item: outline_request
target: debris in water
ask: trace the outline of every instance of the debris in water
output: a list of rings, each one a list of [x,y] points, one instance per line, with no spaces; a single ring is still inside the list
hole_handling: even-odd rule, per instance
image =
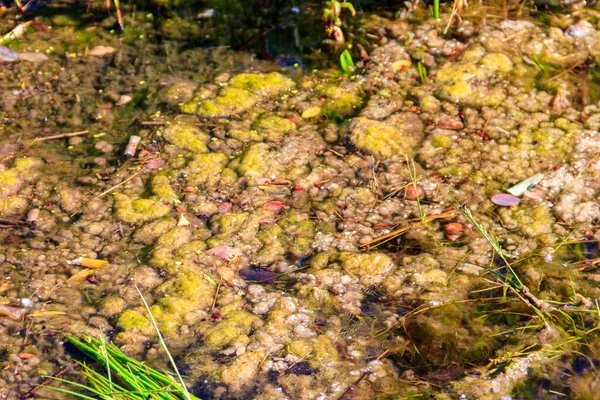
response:
[[[495,204],[502,206],[511,206],[516,205],[520,203],[520,199],[519,198],[509,194],[507,194],[501,193],[503,194],[499,194],[492,196],[491,201]]]
[[[527,190],[524,192],[524,196],[530,199],[536,200],[540,200],[544,197],[543,193],[542,193],[538,191],[531,191]]]
[[[14,62],[18,60],[20,55],[16,52],[6,47],[2,46],[0,46],[0,62]]]
[[[231,282],[233,279],[235,274],[233,270],[227,267],[217,267],[216,272],[227,282]]]
[[[101,57],[105,55],[109,55],[115,53],[116,49],[110,46],[104,46],[100,45],[95,47],[87,53],[91,56]]]
[[[444,227],[444,231],[450,235],[454,235],[458,234],[462,232],[463,228],[462,224],[457,222],[453,222],[446,224]]]
[[[529,189],[534,186],[538,183],[544,178],[544,174],[540,173],[536,173],[536,174],[527,179],[522,181],[508,189],[507,192],[515,196],[520,196],[526,192]]]
[[[18,25],[12,30],[3,36],[0,40],[0,44],[4,44],[11,41],[20,39],[25,33],[27,29],[30,24],[30,22],[25,22],[27,23],[22,23]]]
[[[550,107],[553,112],[557,113],[561,113],[570,107],[571,105],[566,96],[567,95],[560,90],[559,90],[550,102]]]
[[[23,310],[18,308],[13,307],[4,305],[0,305],[0,315],[3,315],[16,320],[20,319],[23,315]]]
[[[411,66],[412,66],[412,62],[409,60],[397,60],[392,63],[392,69],[394,72],[403,71],[407,69]]]
[[[250,268],[248,269],[243,269],[239,271],[239,275],[246,280],[253,281],[261,283],[267,283],[273,285],[276,279],[278,278],[279,274],[265,268]]]
[[[132,96],[128,95],[121,95],[119,99],[116,104],[116,106],[122,106],[127,104],[133,100]]]
[[[19,54],[19,58],[20,60],[35,63],[43,62],[48,60],[48,56],[46,54],[38,52],[24,52]]]
[[[280,201],[276,201],[274,200],[275,201],[270,201],[263,204],[262,208],[269,211],[279,211],[283,208],[285,207],[285,203],[284,203]]]
[[[127,158],[132,158],[135,154],[138,145],[141,140],[141,136],[132,135],[129,139],[129,141],[125,149],[124,154],[124,158],[129,159]]]
[[[212,256],[216,257],[222,260],[227,262],[232,261],[235,257],[243,255],[242,250],[228,246],[218,246],[207,251],[206,254]]]
[[[70,261],[67,261],[67,264],[72,265],[76,265],[88,268],[96,269],[103,268],[107,263],[108,265],[108,261],[104,260],[94,259],[82,257],[80,257]]]
[[[177,224],[177,226],[189,226],[190,224],[189,219],[188,221],[184,214],[180,214]]]
[[[157,158],[159,159],[154,159],[147,162],[145,165],[146,168],[152,170],[157,170],[164,166],[165,162],[165,160],[161,158]]]
[[[310,107],[303,111],[302,115],[301,115],[303,119],[308,119],[314,117],[315,117],[321,114],[321,108],[319,107]]]

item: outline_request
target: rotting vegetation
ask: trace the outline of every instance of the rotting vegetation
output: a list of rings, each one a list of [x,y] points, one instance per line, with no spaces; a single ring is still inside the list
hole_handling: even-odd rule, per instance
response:
[[[52,23],[53,33],[33,31],[12,46],[17,50],[49,53],[47,64],[18,63],[1,73],[9,90],[2,99],[0,190],[0,266],[5,280],[0,284],[0,397],[18,398],[72,362],[73,351],[63,346],[65,335],[105,333],[121,351],[158,369],[169,366],[151,320],[156,322],[192,393],[201,398],[316,399],[424,397],[447,398],[594,398],[598,358],[598,231],[600,166],[600,112],[594,79],[600,36],[592,8],[554,16],[548,25],[508,12],[497,17],[484,7],[489,19],[483,23],[473,8],[443,36],[448,20],[430,21],[418,10],[409,10],[395,19],[383,14],[363,14],[358,34],[370,39],[369,53],[350,77],[331,68],[298,74],[240,52],[225,50],[168,51],[138,38],[151,32],[148,15],[124,16],[129,30],[118,53],[86,57],[86,47],[119,43],[104,31],[114,24],[114,15],[92,29],[78,27],[76,19],[57,15],[42,23]],[[545,177],[535,188],[542,197],[524,197],[516,207],[498,207],[489,198],[540,172]],[[31,143],[37,135],[88,129],[89,134]],[[121,155],[131,133],[142,137],[136,156],[126,161]],[[96,270],[72,262],[80,257],[108,260],[108,265]],[[139,56],[147,48],[170,58]],[[134,284],[145,294],[151,312],[142,304]],[[47,399],[57,395],[42,387],[37,393]],[[134,100],[121,105],[124,94]]]

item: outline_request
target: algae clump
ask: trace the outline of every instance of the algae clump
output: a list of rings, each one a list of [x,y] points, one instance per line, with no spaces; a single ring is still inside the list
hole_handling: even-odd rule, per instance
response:
[[[401,125],[394,125],[379,121],[370,120],[363,117],[359,117],[353,119],[347,126],[347,136],[350,142],[360,150],[380,158],[388,158],[394,156],[405,156],[412,157],[415,149],[420,139],[419,135],[414,136],[404,133]]]
[[[171,211],[171,207],[165,204],[155,197],[144,199],[135,199],[135,200],[128,196],[120,193],[115,193],[114,196],[116,209],[115,214],[117,218],[125,222],[132,223],[144,222],[149,221],[163,217]]]
[[[273,72],[265,74],[258,74],[246,73],[240,74],[233,78],[229,83],[231,87],[235,88],[244,89],[262,96],[270,96],[279,94],[283,92],[291,90],[296,87],[296,83],[292,80],[277,72]]]
[[[226,87],[215,100],[207,100],[199,104],[195,113],[200,116],[206,118],[228,117],[228,116],[240,114],[248,110],[260,101],[259,96],[247,90],[234,87]]]
[[[221,349],[241,337],[248,335],[253,327],[255,327],[260,320],[258,317],[246,311],[240,310],[236,310],[230,312],[223,316],[223,320],[207,330],[204,336],[204,345],[211,350]]]
[[[209,136],[193,125],[176,123],[167,126],[163,132],[163,137],[170,143],[180,148],[199,153],[203,153],[208,151],[207,144],[209,140]]]

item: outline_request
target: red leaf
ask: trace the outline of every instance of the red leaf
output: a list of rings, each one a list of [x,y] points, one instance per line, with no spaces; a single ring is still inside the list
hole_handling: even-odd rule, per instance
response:
[[[165,162],[162,158],[160,158],[152,160],[145,164],[146,168],[150,169],[151,170],[156,170],[164,166]]]
[[[270,201],[263,204],[262,208],[266,210],[273,211],[279,211],[283,208],[285,207],[285,203],[284,203],[280,201],[272,200],[274,201]]]
[[[218,258],[224,261],[228,262],[234,259],[235,257],[243,255],[242,251],[236,248],[228,246],[220,246],[211,249],[206,252],[207,255],[213,256]]]

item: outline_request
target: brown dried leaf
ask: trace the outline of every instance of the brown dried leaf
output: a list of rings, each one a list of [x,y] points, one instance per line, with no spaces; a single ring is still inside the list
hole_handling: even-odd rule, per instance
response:
[[[231,282],[233,279],[235,274],[234,271],[229,268],[225,267],[217,267],[216,272],[227,282]]]
[[[104,46],[100,45],[95,47],[87,53],[91,56],[101,57],[105,55],[109,55],[115,53],[116,49],[110,46]]]

